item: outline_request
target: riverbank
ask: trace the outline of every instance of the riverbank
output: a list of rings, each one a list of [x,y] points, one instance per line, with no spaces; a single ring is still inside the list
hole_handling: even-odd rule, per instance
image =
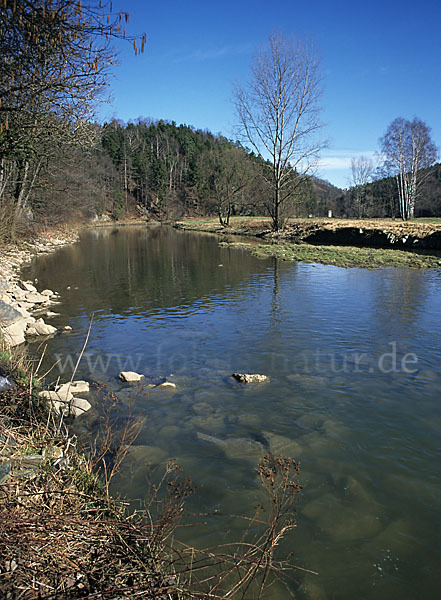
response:
[[[285,230],[276,234],[270,230],[270,219],[250,217],[232,217],[229,227],[222,227],[215,218],[205,219],[188,219],[175,222],[173,226],[181,230],[214,233],[224,236],[236,235],[254,238],[249,242],[221,241],[222,245],[247,250],[259,258],[275,257],[283,260],[325,264],[346,267],[379,268],[391,266],[417,268],[437,268],[441,266],[441,223],[399,222],[391,220],[369,220],[351,221],[340,219],[291,219]]]
[[[61,418],[39,394],[39,379],[33,375],[34,368],[19,351],[10,349],[4,339],[0,339],[0,514],[0,595],[5,598],[78,598],[82,597],[113,598],[170,598],[170,594],[177,599],[189,597],[180,590],[177,577],[172,576],[164,564],[169,561],[169,553],[164,550],[167,534],[154,530],[157,524],[145,518],[144,514],[128,515],[126,505],[111,498],[108,492],[108,485],[119,456],[123,458],[131,441],[130,436],[120,440],[119,448],[113,444],[118,440],[101,435],[94,452],[86,454]],[[104,459],[112,443],[113,460],[103,473]],[[182,496],[175,505],[179,509]],[[167,524],[172,527],[171,518]]]
[[[76,243],[80,231],[76,228],[42,233],[31,240],[5,245],[0,252],[0,330],[9,346],[17,346],[23,344],[27,338],[56,334],[57,329],[44,321],[58,314],[53,310],[58,303],[58,294],[49,289],[37,291],[38,282],[24,281],[19,280],[19,271],[36,256],[53,252],[64,246]]]
[[[41,334],[45,339],[58,331],[42,319],[57,314],[50,309],[57,301],[57,294],[49,290],[37,291],[38,282],[27,282],[19,280],[19,270],[37,255],[51,253],[78,240],[79,227],[42,233],[34,239],[4,246],[0,253],[0,315],[2,322],[0,338],[0,592],[4,598],[78,598],[92,595],[98,598],[123,598],[137,596],[152,598],[187,597],[179,588],[178,581],[163,564],[170,554],[164,552],[166,534],[158,535],[151,520],[145,519],[145,514],[129,515],[125,504],[112,498],[108,492],[110,480],[127,453],[137,431],[135,422],[130,434],[119,440],[104,428],[94,449],[85,452],[64,422],[72,418],[72,400],[68,411],[58,410],[49,393],[42,391],[37,366],[29,361],[21,345],[27,339]],[[167,526],[173,527],[171,519]]]

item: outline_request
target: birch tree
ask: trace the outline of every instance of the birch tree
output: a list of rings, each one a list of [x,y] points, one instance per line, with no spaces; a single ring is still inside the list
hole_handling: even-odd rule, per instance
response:
[[[384,157],[384,164],[389,174],[395,176],[398,192],[398,202],[401,219],[407,220],[415,216],[415,206],[423,176],[422,170],[430,166],[436,161],[438,154],[437,149],[431,138],[429,126],[421,120],[416,117],[411,121],[401,118],[395,119],[389,126],[385,134],[380,140],[381,149]]]
[[[322,125],[319,118],[321,93],[322,92],[318,58],[312,46],[306,41],[291,39],[282,34],[274,34],[270,36],[267,49],[258,53],[252,64],[250,80],[246,86],[237,86],[234,97],[241,135],[261,157],[268,161],[268,170],[264,175],[271,184],[272,197],[267,206],[275,232],[283,227],[290,214],[289,208],[301,183],[302,178],[306,177],[317,163],[319,151],[326,145],[319,135]]]

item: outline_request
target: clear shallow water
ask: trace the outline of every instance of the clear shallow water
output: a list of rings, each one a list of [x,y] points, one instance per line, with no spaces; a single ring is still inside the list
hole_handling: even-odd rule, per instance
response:
[[[316,576],[299,576],[298,598],[401,600],[438,597],[440,583],[441,413],[441,272],[394,269],[373,271],[257,260],[241,250],[218,247],[216,238],[159,227],[108,229],[87,232],[76,245],[37,259],[23,275],[39,279],[39,287],[60,291],[62,316],[50,321],[57,325],[71,324],[74,333],[55,337],[48,344],[48,362],[61,359],[53,378],[63,369],[69,374],[84,341],[92,311],[94,318],[90,339],[77,376],[106,382],[129,411],[131,393],[115,379],[120,370],[142,371],[153,383],[165,378],[178,384],[177,391],[156,390],[135,394],[135,411],[149,415],[136,443],[138,462],[116,483],[120,492],[139,499],[145,494],[145,462],[160,463],[173,456],[192,477],[197,493],[188,503],[189,510],[251,514],[260,497],[254,468],[260,453],[249,449],[249,440],[262,442],[262,448],[291,455],[302,462],[301,480],[306,485],[300,501],[297,529],[288,544],[300,565],[320,573]],[[243,386],[230,379],[234,371],[266,373],[272,378],[270,384]],[[194,533],[191,542],[205,546],[216,540],[216,523]],[[83,425],[93,431],[94,413],[83,418]],[[273,598],[287,597],[274,589]]]

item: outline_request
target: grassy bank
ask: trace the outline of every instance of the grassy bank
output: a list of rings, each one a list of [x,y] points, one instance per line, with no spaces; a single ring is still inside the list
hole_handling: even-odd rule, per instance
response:
[[[356,267],[372,269],[388,267],[431,268],[441,268],[441,256],[399,250],[351,247],[352,246],[317,246],[306,244],[292,244],[288,243],[268,244],[260,244],[241,242],[220,242],[221,246],[241,249],[250,251],[253,255],[259,258],[275,257],[281,260],[330,265],[349,268]]]
[[[406,250],[398,248],[378,248],[347,245],[315,245],[301,241],[301,236],[317,230],[335,231],[354,226],[354,222],[343,220],[308,220],[292,219],[285,232],[275,235],[270,232],[270,220],[262,218],[236,217],[231,220],[231,225],[227,228],[221,227],[215,219],[194,219],[176,222],[175,226],[182,230],[214,233],[224,236],[239,235],[255,238],[249,241],[220,241],[221,245],[246,250],[260,258],[274,257],[282,260],[312,263],[329,264],[342,267],[381,268],[385,267],[434,268],[441,268],[441,252],[436,250]],[[386,232],[397,236],[411,235],[429,235],[439,230],[440,223],[403,223],[390,220],[374,221],[355,221],[357,227],[367,230]]]

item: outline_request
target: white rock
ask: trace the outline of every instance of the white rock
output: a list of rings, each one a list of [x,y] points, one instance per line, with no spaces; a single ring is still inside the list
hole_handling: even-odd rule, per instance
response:
[[[60,389],[56,391],[41,391],[39,394],[40,397],[54,402],[69,403],[74,397],[72,393],[68,389],[64,388],[65,389]]]
[[[33,292],[26,292],[17,288],[12,290],[10,294],[11,298],[15,299],[16,302],[25,302],[27,301],[27,297],[29,294],[33,294]]]
[[[260,383],[265,382],[269,379],[268,376],[260,374],[253,374],[237,373],[233,373],[232,375],[235,379],[241,383],[247,384],[250,383]]]
[[[81,380],[77,381],[72,382],[71,390],[74,395],[80,393],[89,393],[90,389],[90,385],[88,382]]]
[[[67,417],[71,416],[76,417],[81,415],[91,409],[91,404],[86,400],[81,398],[77,398],[71,397],[70,400],[64,401],[58,400],[54,398],[57,396],[57,392],[46,392],[52,396],[49,398],[54,409],[57,414],[63,415]],[[40,395],[45,393],[43,391]]]
[[[77,417],[91,409],[91,404],[86,399],[80,398],[75,397],[73,401],[69,404],[69,416],[73,416]]]
[[[27,292],[25,296],[26,301],[30,302],[34,304],[41,304],[47,301],[48,298],[38,293],[31,292]]]
[[[50,335],[57,332],[57,328],[50,325],[46,324],[40,319],[29,327],[27,331],[27,335]]]
[[[126,372],[120,372],[119,377],[120,380],[124,382],[131,382],[129,383],[135,382],[139,382],[144,376],[144,375],[136,373],[137,372],[128,371]]]
[[[15,308],[24,318],[29,319],[31,315],[30,314],[26,308],[24,308],[22,304],[18,304]]]
[[[34,306],[32,303],[24,301],[18,303],[17,304],[20,309],[28,311],[29,310]]]
[[[45,316],[48,318],[55,317],[60,315],[60,313],[50,311],[49,309],[46,313],[45,311]]]
[[[177,387],[177,385],[175,383],[166,381],[156,386],[156,387],[164,389],[176,389]]]
[[[61,385],[56,388],[57,393],[64,393],[69,392],[74,395],[82,393],[89,393],[90,389],[89,383],[85,381],[79,380],[80,381],[75,381],[71,383],[66,383]]]
[[[11,346],[16,346],[25,342],[25,332],[27,325],[27,320],[24,318],[22,318],[8,326],[0,328],[7,343]]]
[[[63,327],[63,331],[72,331],[72,327],[68,325],[67,325]]]
[[[43,296],[49,297],[54,295],[54,293],[53,291],[49,289],[46,289],[42,291],[41,294]]]
[[[22,281],[18,283],[25,291],[30,292],[37,292],[37,289],[31,282],[27,281]]]

